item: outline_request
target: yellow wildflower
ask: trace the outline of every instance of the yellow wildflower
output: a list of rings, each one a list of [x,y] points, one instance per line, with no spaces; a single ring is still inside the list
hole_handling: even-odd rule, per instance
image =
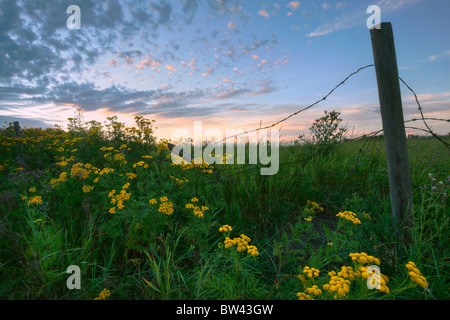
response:
[[[33,204],[42,205],[43,203],[41,196],[33,196],[35,197],[31,197],[28,202],[29,205]]]
[[[110,295],[110,291],[106,289],[104,289],[99,295],[96,299],[95,297],[94,300],[106,300]]]
[[[305,266],[303,270],[303,273],[307,274],[307,275],[309,278],[318,277],[320,272],[320,270],[313,268],[311,268],[307,266]]]
[[[351,260],[356,261],[361,264],[374,263],[378,265],[380,264],[380,260],[372,256],[365,254],[367,253],[361,252],[363,253],[350,253],[349,256],[353,259]]]
[[[345,212],[340,212],[335,216],[341,217],[350,221],[354,223],[355,224],[361,224],[361,222],[357,217],[356,219],[356,214],[350,211],[343,211]]]
[[[237,251],[239,252],[243,252],[247,251],[247,253],[253,256],[257,256],[259,253],[257,247],[248,245],[248,243],[252,240],[247,236],[241,233],[241,236],[233,239],[231,239],[228,237],[226,237],[224,242],[224,246],[226,249],[236,245],[237,247]]]
[[[417,284],[423,288],[425,289],[428,288],[428,283],[426,279],[421,273],[421,272],[414,263],[415,262],[409,261],[405,266],[409,271],[410,269],[409,275],[411,279],[411,281]]]
[[[137,177],[137,175],[133,173],[126,173],[127,178],[131,180]]]
[[[314,300],[311,296],[303,292],[298,292],[297,294],[298,300]]]
[[[227,232],[232,231],[232,227],[228,225],[223,225],[223,226],[219,228],[219,232]]]
[[[174,210],[173,207],[173,203],[168,201],[165,201],[161,203],[158,209],[159,212],[164,213],[167,215],[169,215],[173,214]]]
[[[87,185],[83,185],[82,189],[84,193],[88,193],[94,189],[94,187],[92,186]]]

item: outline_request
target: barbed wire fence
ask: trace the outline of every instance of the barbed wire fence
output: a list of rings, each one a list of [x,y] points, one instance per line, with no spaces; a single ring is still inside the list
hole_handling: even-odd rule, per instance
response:
[[[239,136],[266,129],[272,128],[303,112],[315,106],[321,102],[326,100],[336,89],[344,84],[351,77],[355,75],[364,69],[375,66],[372,64],[360,68],[349,75],[332,89],[331,91],[322,98],[307,106],[291,114],[276,122],[269,125],[226,137],[219,141],[210,143],[209,145],[214,145]],[[409,126],[407,128],[422,131],[427,133],[444,145],[448,149],[450,149],[450,144],[439,137],[436,133],[432,131],[430,126],[428,125],[427,120],[434,121],[441,121],[450,123],[450,119],[444,119],[432,117],[425,117],[423,113],[423,109],[414,90],[409,87],[403,79],[399,77],[399,81],[400,79],[414,95],[419,110],[422,118],[414,118],[403,121],[405,123],[421,121],[425,124],[426,128],[422,128]],[[227,174],[226,170],[222,170],[219,172],[227,177],[225,178],[221,177],[208,180],[210,182],[221,182],[242,181],[244,178],[231,178],[234,176],[239,176],[244,173],[264,168],[264,166],[252,166],[254,167],[244,169],[240,171]],[[384,129],[380,129],[369,133],[350,138],[344,138],[345,141],[366,140],[358,152],[357,158],[354,164],[355,169],[362,153],[365,147],[370,141],[370,139],[375,137],[382,133]],[[263,180],[282,179],[295,176],[307,176],[303,174],[291,174],[293,175],[276,176],[268,176],[251,178],[247,178],[244,180]],[[312,160],[310,156],[293,161],[279,163],[280,166],[297,164]],[[315,158],[328,152],[335,145],[330,145],[313,156]],[[328,174],[335,174],[354,173],[359,171],[355,170],[338,172]],[[384,171],[369,171],[376,173],[388,173]]]
[[[265,166],[257,165],[235,172],[230,172],[226,169],[222,169],[216,172],[216,177],[205,181],[212,183],[238,183],[244,187],[250,195],[252,193],[262,207],[270,207],[270,203],[255,194],[245,183],[246,181],[257,180],[279,180],[297,177],[306,177],[315,178],[332,175],[344,175],[342,181],[346,181],[352,174],[381,174],[389,177],[390,184],[391,188],[392,168],[388,158],[388,171],[384,170],[357,170],[357,166],[361,158],[362,153],[369,142],[383,133],[385,138],[385,121],[383,121],[383,128],[369,133],[350,138],[345,138],[346,141],[359,140],[363,141],[362,145],[359,149],[355,161],[351,170],[313,174],[298,173],[283,175],[243,177],[243,174],[251,171],[259,170]],[[433,117],[425,117],[422,106],[416,93],[398,74],[394,47],[393,43],[392,28],[390,23],[382,23],[387,30],[384,35],[371,34],[374,53],[388,56],[388,63],[382,61],[379,66],[377,72],[377,78],[379,86],[379,92],[385,96],[383,98],[386,102],[386,95],[395,94],[399,93],[399,86],[396,93],[389,89],[387,93],[380,90],[387,90],[380,87],[380,78],[384,76],[379,70],[393,66],[393,71],[386,77],[390,77],[389,81],[398,83],[401,81],[413,95],[421,117],[403,120],[403,114],[400,97],[395,97],[400,100],[400,109],[394,112],[400,112],[402,121],[402,127],[421,131],[426,133],[438,141],[448,150],[450,150],[450,144],[433,131],[427,121],[437,121],[450,122],[450,119],[444,119]],[[351,73],[320,99],[301,109],[269,125],[240,133],[226,137],[223,139],[208,145],[214,145],[237,137],[246,134],[272,128],[305,111],[315,106],[324,101],[349,79],[363,70],[373,67],[377,68],[376,64],[377,60],[375,57],[375,64],[370,64],[362,67]],[[399,217],[408,218],[410,208],[408,204],[402,203],[401,206],[397,203],[393,209],[400,212],[393,213],[394,225],[396,229],[399,225],[408,227],[408,221],[402,220],[399,222],[394,219]],[[315,158],[328,152],[335,145],[331,145],[311,156],[309,155],[297,160],[280,163],[278,167],[289,166],[308,162]],[[408,182],[414,187],[410,180],[409,165],[407,161],[406,172],[407,178],[401,191],[407,196],[409,191],[407,185]],[[334,188],[327,196],[323,202],[327,202],[331,197],[339,191],[343,184],[338,184]],[[374,48],[381,45],[376,42],[390,42],[390,52],[383,52],[384,49]],[[404,126],[404,124],[418,121],[422,121],[426,128],[421,128],[414,126]],[[405,137],[405,147],[401,150],[405,151],[407,159],[406,136]],[[380,107],[382,108],[382,98],[380,94]],[[392,195],[391,189],[391,202],[393,202]],[[404,238],[408,242],[407,238],[409,235]]]

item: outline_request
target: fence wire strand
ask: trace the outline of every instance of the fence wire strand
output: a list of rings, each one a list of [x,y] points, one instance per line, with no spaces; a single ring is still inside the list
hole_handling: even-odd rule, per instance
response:
[[[361,140],[366,139],[358,151],[358,154],[351,170],[336,172],[332,172],[318,175],[310,174],[291,174],[279,176],[269,176],[249,178],[234,177],[248,172],[264,168],[264,166],[258,165],[236,172],[228,173],[226,169],[223,169],[219,172],[215,171],[216,175],[214,179],[208,179],[207,182],[235,182],[242,183],[243,181],[258,180],[272,180],[285,179],[291,177],[313,177],[342,174],[347,174],[343,180],[348,179],[350,174],[361,173],[389,174],[385,171],[375,170],[356,170],[357,166],[360,160],[361,155],[365,147],[374,137],[383,132],[383,128],[375,131],[352,138],[345,138],[344,141]],[[231,138],[235,138],[242,135],[274,127],[282,123],[304,111],[309,109],[324,101],[349,79],[363,70],[374,66],[373,64],[369,64],[358,69],[350,74],[340,82],[324,96],[320,99],[309,105],[269,125],[251,130],[227,137],[219,141],[210,143],[210,145],[221,143]],[[420,118],[412,118],[403,122],[406,123],[418,121],[422,121],[427,129],[411,126],[404,126],[407,128],[422,131],[428,133],[442,143],[446,148],[450,149],[450,144],[440,138],[436,133],[432,131],[427,121],[441,121],[450,122],[450,119],[443,119],[431,117],[424,117],[423,108],[420,103],[417,95],[413,89],[399,76],[399,80],[413,93],[421,116]],[[309,161],[329,151],[335,145],[331,145],[312,156],[305,157],[297,160],[279,163],[279,167],[289,165],[298,164]],[[338,192],[338,185],[331,194]]]

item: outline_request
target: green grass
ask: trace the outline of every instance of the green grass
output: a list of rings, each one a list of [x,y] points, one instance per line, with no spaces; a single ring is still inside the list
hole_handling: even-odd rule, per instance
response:
[[[350,258],[348,254],[364,252],[379,259],[381,273],[389,278],[389,294],[367,288],[366,280],[360,277],[350,282],[350,290],[341,299],[448,299],[449,199],[444,195],[450,192],[449,168],[450,152],[434,138],[408,138],[414,209],[413,243],[405,244],[394,237],[383,139],[344,141],[323,154],[312,145],[284,145],[280,147],[280,170],[275,176],[260,176],[260,165],[214,165],[214,174],[197,167],[187,170],[171,164],[168,150],[153,142],[151,124],[139,118],[140,130],[129,130],[111,119],[110,132],[93,123],[90,128],[72,127],[72,131],[27,129],[22,131],[22,138],[14,139],[12,128],[0,130],[0,299],[95,299],[105,287],[111,291],[110,299],[297,299],[297,294],[315,285],[323,292],[314,299],[334,299],[335,295],[322,287],[330,281],[328,272],[341,270],[341,266],[352,266],[356,271],[361,265]],[[247,244],[256,246],[259,254],[255,256],[225,246],[225,237],[238,238],[243,233],[252,240]],[[413,260],[430,286],[426,290],[411,281],[404,264]],[[81,290],[68,290],[66,268],[76,264],[81,270]],[[305,265],[320,270],[320,277],[300,279]],[[352,211],[362,224],[356,224],[335,215],[345,211]],[[111,201],[122,191],[130,196],[122,201],[123,209]],[[158,210],[163,202],[172,204],[173,214]],[[234,229],[225,234],[218,231],[226,223]],[[194,214],[188,203],[198,207],[203,217]],[[78,162],[86,174],[73,172]],[[103,168],[113,168],[113,172],[99,175]],[[83,185],[95,187],[91,192],[83,192]],[[67,171],[67,178],[55,183],[62,173]],[[61,167],[62,156],[71,160]],[[128,179],[127,173],[136,173],[135,179]],[[34,196],[41,196],[42,202],[32,200]],[[180,183],[173,178],[189,180]],[[114,206],[116,213],[108,212]],[[155,198],[156,204],[148,203]]]

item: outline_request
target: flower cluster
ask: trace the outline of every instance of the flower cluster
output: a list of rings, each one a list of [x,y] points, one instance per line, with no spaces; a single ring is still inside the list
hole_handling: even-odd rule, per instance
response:
[[[126,174],[127,178],[131,180],[137,177],[137,175],[133,173],[129,173],[127,172]]]
[[[95,297],[94,300],[106,300],[110,295],[110,291],[106,289],[104,289],[99,295],[96,299]]]
[[[72,178],[77,177],[77,178],[85,180],[86,179],[89,177],[90,170],[87,169],[91,169],[90,168],[88,164],[84,165],[83,163],[77,163],[73,165],[71,169],[70,174]]]
[[[124,208],[123,202],[130,199],[131,193],[127,193],[125,189],[122,189],[119,194],[115,195],[116,190],[111,190],[111,191],[108,195],[109,198],[111,198],[111,204],[116,204],[117,202],[117,209],[119,209],[120,210]],[[111,214],[116,213],[116,209],[115,207],[111,207],[109,211]],[[125,185],[124,185],[124,187],[129,187]]]
[[[65,158],[63,155],[62,157],[58,157],[56,156],[57,159],[61,161],[55,164],[61,167],[64,167],[68,165],[68,162],[73,161],[75,158],[75,156],[71,156],[70,158]]]
[[[183,170],[189,170],[194,168],[198,168],[202,169],[202,173],[203,172],[211,174],[213,171],[214,167],[210,165],[201,158],[196,159],[192,159],[191,163],[187,163],[182,157],[175,156],[171,157],[176,159],[172,161],[172,165],[179,165],[182,169]]]
[[[165,213],[166,215],[170,215],[173,214],[174,210],[173,207],[173,203],[169,201],[169,199],[165,196],[159,198],[161,202],[158,209],[158,212]],[[157,204],[157,200],[155,199],[150,199],[149,202],[151,204]]]
[[[361,264],[374,263],[378,265],[380,264],[380,260],[372,256],[367,255],[367,254],[363,252],[361,253],[350,253],[349,255],[353,261],[355,261]]]
[[[223,226],[219,228],[219,232],[228,232],[232,231],[232,227],[228,225],[223,225]]]
[[[52,188],[54,188],[58,186],[61,182],[63,182],[67,181],[68,172],[62,172],[57,179],[53,178],[50,181]]]
[[[410,269],[409,275],[412,281],[420,286],[425,289],[426,287],[427,289],[428,285],[426,278],[421,274],[421,272],[412,261],[409,261],[405,266],[409,271]]]
[[[34,196],[30,198],[29,197],[28,204],[30,205],[34,204],[38,205],[42,205],[43,203],[41,196]]]
[[[335,216],[341,217],[350,221],[354,223],[355,224],[361,224],[361,222],[356,216],[356,214],[350,211],[343,211],[345,212],[340,212]]]
[[[82,189],[84,193],[88,193],[94,189],[94,187],[92,186],[87,185],[83,185]]]
[[[158,209],[159,212],[164,213],[167,215],[169,215],[173,214],[174,210],[173,207],[173,203],[168,201],[161,203]]]
[[[350,288],[351,281],[347,279],[340,277],[336,275],[332,272],[329,273],[330,278],[329,282],[323,286],[324,290],[334,294],[334,298],[336,299],[339,297],[343,297],[349,292]]]
[[[103,168],[102,170],[98,171],[99,170],[95,171],[95,174],[97,174],[101,176],[102,175],[112,173],[114,172],[114,169],[112,168]]]
[[[320,273],[320,270],[313,268],[308,267],[310,266],[305,266],[303,270],[303,273],[307,275],[309,278],[318,277]]]
[[[341,272],[340,270],[337,274],[337,276],[345,279],[348,279],[352,281],[356,279],[356,278],[360,276],[360,273],[357,269],[356,271],[350,266],[341,266]],[[329,273],[330,277],[332,276],[331,273],[335,273],[332,275],[336,275],[335,271],[333,271]]]
[[[372,276],[374,276],[372,280],[372,284],[375,285],[377,280],[379,281],[379,288],[377,288],[380,292],[389,293],[390,291],[388,287],[387,288],[387,284],[389,281],[388,277],[381,273],[378,277],[375,273],[375,270],[372,270],[372,275],[367,272],[368,267],[362,266],[358,269],[361,273],[361,277],[365,279],[369,279]]]
[[[237,251],[239,252],[243,252],[247,251],[247,253],[253,255],[251,256],[256,256],[259,254],[258,249],[255,247],[257,246],[249,245],[249,243],[251,240],[250,238],[243,234],[241,234],[240,237],[235,238],[231,239],[227,236],[224,242],[225,246],[226,249],[231,247],[235,245],[237,246]]]
[[[140,167],[148,168],[148,164],[147,164],[143,161],[138,161],[137,163],[133,164],[133,168]],[[147,156],[142,156],[145,157]]]
[[[297,294],[298,300],[314,300],[311,296],[303,292],[298,292]]]
[[[189,204],[186,204],[185,208],[189,209],[193,209],[193,214],[197,216],[198,217],[202,217],[204,216],[203,213],[210,209],[206,206],[200,206],[202,207],[197,206],[192,203],[187,203]],[[198,200],[197,198],[193,198],[192,200],[191,198],[191,202],[198,202]]]
[[[309,295],[313,295],[317,296],[321,294],[322,294],[322,290],[318,288],[318,286],[316,285],[311,286],[313,287],[307,288],[306,287],[305,293],[308,293]]]
[[[350,253],[349,255],[352,260],[359,264],[373,264],[380,265],[380,260],[363,252],[361,253]],[[378,288],[380,292],[389,293],[390,291],[387,285],[388,281],[389,283],[389,278],[383,274],[380,274],[379,281],[380,286]],[[356,277],[360,276],[365,279],[369,279],[375,272],[375,270],[372,271],[372,275],[367,272],[368,267],[364,266],[359,266],[358,271],[353,273]],[[376,278],[373,278],[374,283],[375,285]]]
[[[197,216],[197,217],[201,217],[205,216],[203,215],[204,211],[208,210],[209,208],[206,206],[201,206],[201,207],[193,205],[192,203],[187,203],[185,207],[188,209],[193,209],[193,214]]]

